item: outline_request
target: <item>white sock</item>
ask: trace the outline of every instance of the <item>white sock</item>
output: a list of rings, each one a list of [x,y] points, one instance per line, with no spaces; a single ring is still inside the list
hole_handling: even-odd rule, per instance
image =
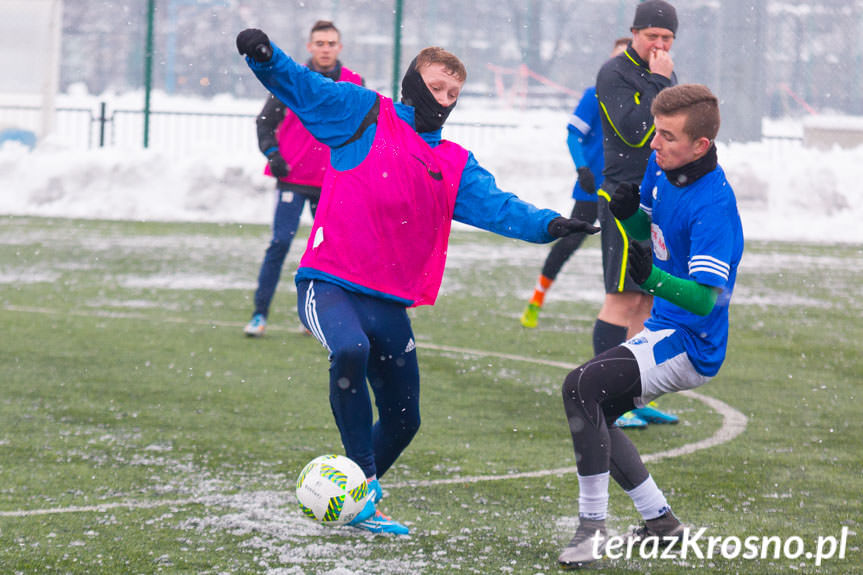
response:
[[[609,476],[609,472],[587,476],[578,475],[579,491],[578,508],[579,516],[587,519],[596,520],[604,520],[607,515],[609,496],[608,492]]]
[[[645,520],[655,519],[671,509],[664,495],[650,475],[644,482],[626,493],[631,497],[636,508]]]

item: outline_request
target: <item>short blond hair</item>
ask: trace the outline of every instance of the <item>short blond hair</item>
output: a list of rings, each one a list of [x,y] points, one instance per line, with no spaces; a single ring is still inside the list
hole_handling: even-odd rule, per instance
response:
[[[467,74],[465,66],[459,58],[450,52],[440,47],[435,46],[431,46],[420,51],[416,58],[416,70],[418,71],[425,66],[437,63],[442,64],[447,72],[462,82],[466,81]]]

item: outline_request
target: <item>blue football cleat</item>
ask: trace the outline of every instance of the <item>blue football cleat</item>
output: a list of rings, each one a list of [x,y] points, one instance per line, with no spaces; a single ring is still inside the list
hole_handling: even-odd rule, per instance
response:
[[[372,497],[369,497],[366,501],[364,507],[356,517],[347,524],[352,525],[362,522],[371,518],[375,515],[376,511],[375,503]]]
[[[245,326],[244,331],[245,334],[250,337],[259,337],[263,336],[265,331],[267,322],[265,317],[261,314],[255,314],[249,323]]]
[[[349,523],[350,526],[368,531],[372,533],[377,533],[401,535],[409,535],[409,528],[393,520],[378,510],[374,511],[373,515],[364,519],[359,519],[365,514],[365,509],[359,516]],[[368,501],[373,504],[371,499]]]
[[[645,407],[633,409],[633,413],[638,417],[650,424],[675,424],[679,422],[679,418],[672,414],[666,413],[658,409],[655,402],[650,402]]]
[[[374,494],[373,499],[374,503],[378,503],[382,499],[383,495],[382,489],[377,479],[372,479],[374,480],[368,481],[369,492]]]
[[[615,423],[616,426],[622,428],[638,428],[642,429],[647,427],[648,423],[635,414],[633,411],[629,411],[620,416]]]

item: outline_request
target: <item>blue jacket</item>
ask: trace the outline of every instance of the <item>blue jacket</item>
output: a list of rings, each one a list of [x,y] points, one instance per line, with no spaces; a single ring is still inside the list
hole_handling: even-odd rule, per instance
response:
[[[259,63],[247,57],[248,65],[265,87],[297,115],[314,137],[331,148],[331,164],[334,169],[342,171],[354,168],[362,162],[368,154],[374,139],[376,126],[372,123],[358,131],[379,95],[370,89],[346,82],[334,82],[298,64],[273,44],[273,56],[269,62]],[[454,210],[453,220],[508,237],[539,243],[552,242],[555,238],[548,233],[548,223],[560,214],[552,210],[538,208],[498,188],[493,175],[480,165],[471,152],[462,175]],[[398,117],[414,127],[414,108],[399,102],[395,104]],[[441,130],[419,134],[432,148],[441,143]]]
[[[587,166],[594,176],[596,190],[600,189],[603,179],[604,160],[603,153],[603,136],[598,99],[596,93],[596,88],[592,86],[585,90],[581,99],[574,110],[567,125],[568,132],[567,143],[576,168]],[[597,202],[597,193],[587,193],[577,180],[573,190],[572,196],[575,200]]]

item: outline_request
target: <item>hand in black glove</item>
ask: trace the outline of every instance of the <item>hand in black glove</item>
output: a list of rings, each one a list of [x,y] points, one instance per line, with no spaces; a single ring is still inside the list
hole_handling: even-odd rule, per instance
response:
[[[595,194],[596,190],[595,177],[590,168],[586,166],[577,167],[578,181],[582,189],[589,194]]]
[[[284,178],[288,176],[290,169],[284,158],[277,149],[269,154],[268,161],[271,173],[278,178]]]
[[[652,250],[649,246],[647,247],[636,241],[630,240],[629,244],[628,267],[629,274],[637,284],[641,285],[647,280],[651,273],[653,267]]]
[[[589,234],[593,234],[601,230],[590,223],[574,218],[566,218],[559,216],[550,221],[548,228],[548,233],[557,239],[574,233],[583,232]]]
[[[623,221],[634,215],[639,210],[640,199],[639,184],[620,184],[613,193],[610,199],[609,206],[610,211],[618,220]]]
[[[239,33],[236,39],[237,48],[240,54],[248,56],[260,63],[264,63],[270,60],[273,53],[272,46],[267,35],[262,30],[251,28],[246,29]]]

